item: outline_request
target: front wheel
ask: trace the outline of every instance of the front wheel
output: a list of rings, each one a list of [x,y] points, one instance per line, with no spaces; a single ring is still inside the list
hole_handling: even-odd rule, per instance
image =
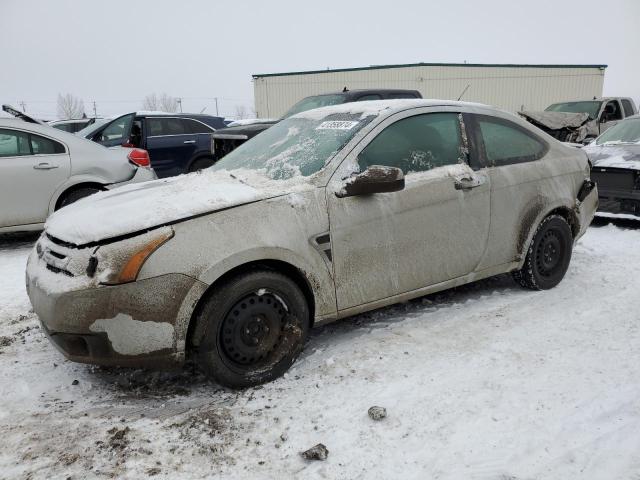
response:
[[[273,380],[286,372],[301,352],[309,329],[309,309],[305,296],[295,282],[280,273],[268,270],[257,270],[233,278],[216,288],[205,302],[197,318],[200,335],[197,351],[198,364],[207,374],[221,384],[233,388],[242,388],[256,385]]]
[[[538,227],[530,245],[523,267],[513,274],[516,281],[524,287],[535,290],[544,290],[552,288],[559,284],[568,269],[572,253],[573,239],[571,229],[566,219],[558,215],[552,215],[545,218]]]

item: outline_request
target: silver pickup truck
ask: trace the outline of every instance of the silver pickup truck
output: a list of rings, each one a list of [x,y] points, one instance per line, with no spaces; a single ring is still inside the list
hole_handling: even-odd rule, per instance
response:
[[[528,121],[560,141],[579,143],[588,143],[609,128],[626,118],[638,113],[637,107],[631,98],[619,97],[609,97],[595,98],[591,100],[585,100],[556,103],[549,106],[543,111],[522,111],[518,113]]]

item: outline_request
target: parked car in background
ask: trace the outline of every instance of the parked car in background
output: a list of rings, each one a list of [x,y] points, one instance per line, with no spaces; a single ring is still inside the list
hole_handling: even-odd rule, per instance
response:
[[[96,118],[84,118],[82,119],[61,120],[48,122],[48,124],[54,128],[65,131],[71,133],[75,133],[94,123],[96,120]]]
[[[214,161],[213,148],[211,134],[225,126],[223,118],[200,114],[172,114],[161,112],[146,112],[141,111],[129,113],[92,125],[77,134],[108,147],[119,146],[141,148],[149,152],[152,166],[159,177],[167,177],[195,171],[212,165]]]
[[[592,179],[598,183],[599,203],[598,211],[617,214],[629,214],[640,217],[640,116],[636,115],[628,118],[612,127],[583,149],[587,154],[592,164]]]
[[[110,189],[126,183],[133,183],[156,179],[156,175],[149,167],[149,159],[145,150],[120,148],[112,150],[52,127],[19,119],[1,118],[0,126],[0,232],[35,230],[41,229],[46,219],[52,212],[99,191]]]
[[[324,94],[306,97],[295,104],[282,118],[287,118],[297,113],[320,107],[360,101],[415,98],[423,98],[418,90],[384,89],[367,89],[349,90],[345,88],[342,92]],[[214,144],[216,160],[221,158],[249,139],[269,128],[282,119],[264,119],[266,120],[248,120],[236,125],[232,125],[214,134]]]
[[[575,143],[587,143],[622,120],[638,113],[636,105],[631,98],[615,97],[565,102],[553,104],[546,108],[544,112],[524,111],[518,113],[527,120],[560,141]]]
[[[27,263],[28,295],[48,337],[71,360],[90,363],[156,367],[192,359],[221,384],[236,387],[255,385],[281,376],[295,361],[312,326],[509,271],[522,286],[543,291],[560,283],[569,265],[573,245],[592,221],[598,194],[591,181],[585,152],[562,144],[514,115],[476,104],[433,100],[399,100],[349,103],[310,110],[285,119],[200,173],[99,194],[53,215]]]

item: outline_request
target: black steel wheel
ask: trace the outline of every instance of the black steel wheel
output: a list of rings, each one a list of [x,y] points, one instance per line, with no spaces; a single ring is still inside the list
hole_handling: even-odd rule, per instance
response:
[[[305,296],[295,282],[278,272],[267,270],[257,270],[233,278],[214,290],[206,300],[198,315],[193,342],[197,351],[198,363],[208,374],[221,384],[234,388],[251,386],[270,381],[282,375],[293,363],[302,350],[309,326],[309,310]]]
[[[522,269],[514,272],[513,277],[524,287],[537,290],[549,289],[555,287],[563,278],[568,268],[572,253],[573,239],[571,228],[564,217],[557,215],[551,215],[543,220],[536,231],[532,240]]]

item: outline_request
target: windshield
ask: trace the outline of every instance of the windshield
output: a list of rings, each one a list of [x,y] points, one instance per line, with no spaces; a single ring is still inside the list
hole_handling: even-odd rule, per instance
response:
[[[329,95],[322,95],[307,97],[295,104],[282,118],[286,118],[290,117],[298,113],[321,107],[344,103],[344,96],[339,94],[333,94]]]
[[[619,123],[610,128],[604,133],[596,139],[596,144],[600,145],[607,144],[636,143],[640,143],[640,118],[630,118]]]
[[[282,121],[249,140],[220,160],[210,169],[215,170],[228,170],[245,169],[252,170],[273,180],[285,180],[298,176],[309,176],[322,170],[338,151],[339,152],[356,133],[373,119],[375,115],[365,116],[361,113],[332,113],[320,119],[316,118],[293,117]]]
[[[112,119],[103,118],[105,119],[96,119],[95,122],[89,125],[75,133],[78,136],[85,138],[89,135],[97,130],[106,123]]]
[[[546,108],[545,111],[550,111],[572,113],[588,113],[591,119],[595,119],[597,116],[600,109],[601,103],[600,101],[581,101],[577,102],[570,102],[553,104]]]

